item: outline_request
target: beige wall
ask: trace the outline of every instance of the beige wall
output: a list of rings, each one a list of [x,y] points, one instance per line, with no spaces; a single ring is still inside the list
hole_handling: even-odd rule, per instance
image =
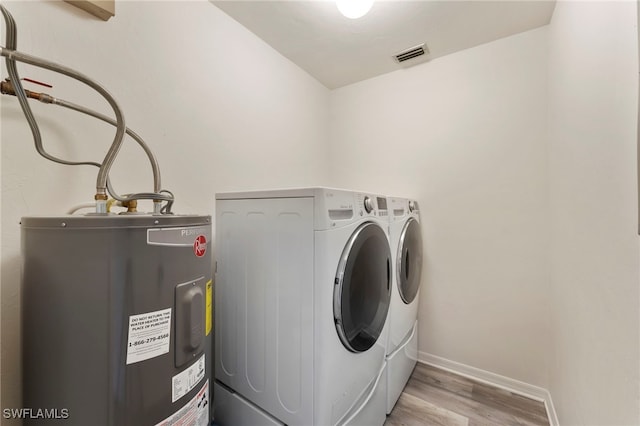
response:
[[[333,91],[331,95],[330,172],[341,184],[353,187],[371,188],[394,195],[415,198],[421,203],[425,260],[420,306],[419,351],[442,357],[540,386],[547,385],[547,357],[549,343],[547,229],[548,197],[546,175],[547,106],[546,27],[430,61],[413,68],[398,71]]]
[[[640,425],[639,352],[640,320],[639,314],[640,256],[637,231],[637,160],[636,151],[638,108],[638,36],[636,2],[563,2],[558,2],[549,30],[550,51],[549,62],[549,145],[551,225],[551,288],[553,339],[550,369],[550,388],[562,425]]]

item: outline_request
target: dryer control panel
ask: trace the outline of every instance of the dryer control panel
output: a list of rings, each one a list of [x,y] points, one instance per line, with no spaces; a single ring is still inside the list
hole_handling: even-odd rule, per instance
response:
[[[316,197],[322,200],[322,205],[318,213],[323,217],[328,219],[327,227],[332,228],[338,227],[346,224],[354,220],[360,220],[367,217],[379,217],[385,220],[388,218],[386,197],[373,194],[330,189],[322,189],[321,193],[321,197]],[[318,224],[320,229],[326,229],[325,226]]]
[[[388,217],[386,197],[371,194],[357,193],[355,194],[356,214],[360,217],[365,216]]]

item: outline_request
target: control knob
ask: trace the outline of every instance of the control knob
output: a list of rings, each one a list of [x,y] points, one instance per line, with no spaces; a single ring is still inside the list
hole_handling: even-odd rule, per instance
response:
[[[365,196],[364,201],[364,207],[366,212],[370,214],[373,209],[373,204],[372,200],[369,196]]]

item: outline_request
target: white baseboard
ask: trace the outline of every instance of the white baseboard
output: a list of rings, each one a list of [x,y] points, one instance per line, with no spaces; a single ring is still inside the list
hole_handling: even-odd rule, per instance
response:
[[[544,403],[551,426],[559,426],[557,415],[549,390],[523,382],[507,377],[474,367],[453,361],[424,352],[419,352],[418,357],[419,362],[439,368],[477,381],[483,383],[494,386],[531,399],[539,401]]]

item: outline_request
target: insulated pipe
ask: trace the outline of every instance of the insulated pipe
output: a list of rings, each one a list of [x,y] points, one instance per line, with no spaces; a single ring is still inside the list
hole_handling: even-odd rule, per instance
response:
[[[116,101],[106,89],[86,76],[62,65],[58,64],[7,48],[0,48],[0,55],[5,57],[10,60],[14,60],[50,70],[66,75],[88,85],[98,92],[105,98],[112,108],[116,116],[117,128],[114,140],[100,167],[96,184],[96,200],[101,201],[106,201],[106,184],[109,171],[113,164],[121,146],[126,127],[123,114]],[[21,101],[21,104],[27,100],[23,88],[17,76],[12,76],[12,81],[15,86],[16,94]]]
[[[126,133],[137,142],[144,151],[148,158],[152,168],[154,181],[154,192],[159,193],[161,190],[161,179],[159,167],[157,160],[149,147],[139,135],[127,127],[126,129]],[[100,113],[74,103],[57,98],[51,96],[51,103],[57,105],[80,112],[98,119],[117,127],[117,122],[109,117]],[[38,99],[44,102],[42,99]]]
[[[84,203],[75,206],[69,209],[66,213],[66,214],[71,215],[78,211],[79,210],[87,208],[95,208],[95,203]]]
[[[32,132],[36,149],[39,154],[48,160],[67,165],[90,165],[100,167],[100,163],[90,162],[71,162],[57,158],[49,154],[44,150],[40,133],[37,123],[26,98],[25,92],[21,84],[14,61],[7,59],[6,64],[9,75],[17,84],[12,88],[19,101],[21,107]],[[0,4],[0,9],[6,21],[6,42],[9,49],[15,49],[17,41],[17,32],[15,22],[11,14]]]
[[[15,92],[26,119],[32,131],[37,151],[44,157],[52,161],[64,164],[77,165],[84,164],[98,166],[99,170],[96,188],[96,213],[107,213],[107,190],[115,198],[121,201],[128,201],[136,199],[149,199],[154,201],[154,212],[159,212],[170,214],[174,198],[170,192],[164,190],[153,193],[144,193],[134,194],[126,198],[120,197],[111,190],[108,175],[110,169],[121,146],[125,130],[124,117],[114,98],[101,86],[89,78],[67,67],[42,59],[16,51],[17,41],[17,32],[14,19],[4,6],[0,4],[0,8],[6,23],[6,47],[0,47],[0,56],[5,56],[7,69],[11,78],[15,83]],[[102,164],[91,162],[71,162],[59,159],[49,154],[43,149],[41,137],[37,123],[28,103],[26,95],[19,78],[15,61],[22,62],[61,73],[84,83],[100,93],[111,105],[116,115],[116,123],[117,131],[113,142]],[[160,207],[160,200],[168,201],[164,207]],[[171,195],[161,195],[162,191]]]
[[[77,104],[54,97],[45,93],[34,92],[25,89],[24,92],[28,98],[34,99],[46,104],[52,104],[64,107],[94,117],[114,126],[117,125],[116,121],[107,116]],[[154,192],[159,193],[161,190],[161,181],[159,165],[153,153],[149,147],[139,135],[127,127],[125,132],[131,137],[141,146],[148,158],[152,168],[154,180]],[[10,81],[2,81],[0,84],[0,93],[16,96],[16,91]],[[97,163],[91,163],[94,165],[101,166]]]

